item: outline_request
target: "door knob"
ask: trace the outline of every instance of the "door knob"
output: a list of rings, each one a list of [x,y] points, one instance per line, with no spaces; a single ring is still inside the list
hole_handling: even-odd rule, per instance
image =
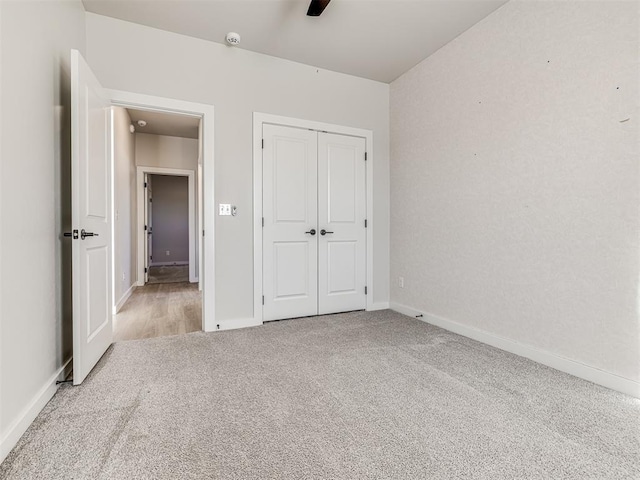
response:
[[[335,232],[329,231],[324,230],[326,229],[322,229],[320,232],[321,235],[323,236],[327,234],[332,234]]]
[[[92,232],[86,232],[83,228],[80,233],[80,236],[83,241],[86,237],[90,237],[99,236],[99,235]]]
[[[316,230],[315,229],[311,229],[310,231],[305,232],[305,234],[309,234],[313,236],[316,234]]]

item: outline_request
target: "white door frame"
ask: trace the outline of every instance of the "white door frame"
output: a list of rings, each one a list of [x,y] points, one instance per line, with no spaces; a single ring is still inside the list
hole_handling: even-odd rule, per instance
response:
[[[136,175],[137,186],[137,261],[137,286],[145,286],[145,243],[147,240],[142,232],[147,232],[144,230],[145,222],[145,190],[141,187],[144,183],[144,175],[147,174],[151,175],[155,174],[188,177],[188,222],[189,226],[188,230],[189,258],[189,280],[192,284],[199,281],[196,275],[195,255],[198,242],[196,242],[196,225],[195,204],[196,200],[195,187],[195,170],[179,169],[160,167],[136,166],[137,176]]]
[[[201,210],[202,223],[197,226],[197,238],[203,236],[199,262],[202,267],[199,272],[199,279],[203,292],[203,303],[202,330],[207,331],[216,331],[215,306],[215,241],[214,164],[214,105],[198,103],[115,90],[107,90],[113,105],[121,107],[194,116],[201,118],[202,132],[200,140],[202,148],[202,156],[199,160],[202,171],[202,181],[203,187],[202,196],[204,200]]]
[[[373,301],[374,290],[373,273],[373,228],[375,224],[373,216],[373,170],[371,166],[374,158],[373,151],[373,132],[369,130],[343,126],[276,115],[254,112],[253,117],[253,210],[254,252],[254,305],[253,309],[254,321],[258,323],[263,323],[262,297],[263,293],[263,252],[262,229],[263,194],[262,183],[263,176],[262,161],[262,124],[271,124],[358,137],[365,138],[365,150],[367,154],[366,179],[366,207],[368,226],[366,236],[366,275],[368,291],[366,302],[366,311],[374,310]]]

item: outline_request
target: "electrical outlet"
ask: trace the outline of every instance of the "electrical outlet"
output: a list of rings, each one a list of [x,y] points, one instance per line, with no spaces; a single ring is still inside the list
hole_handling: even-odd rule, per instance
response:
[[[399,288],[404,288],[404,278],[399,276],[398,281]]]
[[[228,216],[232,215],[231,204],[219,204],[219,215],[224,216]]]
[[[166,252],[166,256],[170,256],[170,252],[168,249]]]

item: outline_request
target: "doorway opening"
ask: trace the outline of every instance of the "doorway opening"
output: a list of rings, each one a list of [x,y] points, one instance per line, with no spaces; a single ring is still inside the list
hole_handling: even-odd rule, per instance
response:
[[[112,105],[113,157],[113,285],[114,341],[120,341],[186,333],[203,330],[203,304],[200,274],[201,243],[196,234],[199,215],[203,208],[198,192],[201,157],[201,117],[170,112]]]
[[[194,256],[192,242],[190,242],[191,230],[190,225],[189,202],[193,195],[189,188],[189,177],[176,175],[144,173],[145,192],[144,199],[145,213],[144,217],[146,237],[144,260],[145,284],[178,283],[186,283],[190,281],[189,269],[194,265],[190,258]]]

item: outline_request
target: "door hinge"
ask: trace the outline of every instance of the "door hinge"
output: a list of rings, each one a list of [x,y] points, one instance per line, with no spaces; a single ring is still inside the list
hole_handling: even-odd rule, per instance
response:
[[[147,231],[147,225],[144,226],[144,231]]]
[[[262,299],[262,305],[264,305],[264,300],[265,298],[263,294]]]
[[[263,228],[265,224],[264,217],[262,217],[262,226]]]
[[[261,146],[262,149],[264,149],[264,139],[262,139]]]
[[[145,266],[144,271],[146,274],[148,271],[148,270]]]
[[[152,258],[152,254],[150,257],[151,261],[153,257]]]
[[[368,226],[368,222],[366,218],[364,221],[364,227],[367,228]]]
[[[369,294],[368,293],[368,289],[367,286],[365,286],[364,291],[365,295]]]
[[[144,188],[147,188],[147,182],[144,182]]]
[[[149,198],[149,202],[152,203],[152,198]]]
[[[205,231],[203,228],[202,234],[203,238],[205,235]]]
[[[366,151],[364,154],[364,160],[367,161],[368,157],[368,155]]]

